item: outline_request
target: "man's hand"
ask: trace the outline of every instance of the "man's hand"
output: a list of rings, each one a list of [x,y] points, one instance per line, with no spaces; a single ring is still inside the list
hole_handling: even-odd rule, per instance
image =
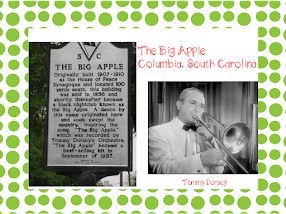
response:
[[[223,151],[219,149],[215,149],[213,148],[201,153],[200,155],[202,164],[204,167],[219,166],[224,166],[227,164],[223,161],[227,160],[227,154]]]

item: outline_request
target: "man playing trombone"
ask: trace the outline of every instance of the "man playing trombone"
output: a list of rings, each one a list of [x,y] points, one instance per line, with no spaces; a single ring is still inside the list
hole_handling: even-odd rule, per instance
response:
[[[177,117],[168,123],[149,128],[149,162],[153,173],[164,174],[180,174],[203,173],[223,173],[225,162],[227,159],[227,155],[224,151],[219,149],[215,141],[205,128],[201,126],[198,120],[202,121],[201,117],[204,111],[205,104],[205,100],[203,92],[196,88],[186,88],[180,95],[179,100],[175,103],[179,112]]]

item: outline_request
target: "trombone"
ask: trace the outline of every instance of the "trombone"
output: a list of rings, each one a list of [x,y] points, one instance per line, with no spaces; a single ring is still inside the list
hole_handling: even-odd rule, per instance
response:
[[[214,124],[216,126],[223,132],[222,141],[222,143],[214,134],[207,126],[204,121],[203,121],[195,114],[192,115],[193,118],[208,131],[208,132],[216,141],[221,149],[223,149],[238,166],[247,174],[249,174],[249,173],[239,162],[234,156],[233,154],[239,153],[248,143],[250,139],[250,130],[248,126],[244,123],[239,122],[231,124],[231,125],[227,127],[227,126],[221,123],[216,120],[211,116],[205,112],[204,113]],[[235,174],[237,173],[233,166],[226,160],[225,162],[232,172]],[[200,134],[204,139],[207,143],[208,142],[206,138],[203,134]],[[212,147],[215,148],[213,144],[209,143],[207,145],[211,144]]]

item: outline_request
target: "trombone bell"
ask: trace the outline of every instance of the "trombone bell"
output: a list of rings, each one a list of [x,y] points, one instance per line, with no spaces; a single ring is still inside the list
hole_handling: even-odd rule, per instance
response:
[[[234,123],[227,128],[224,132],[222,137],[222,141],[225,146],[232,154],[236,154],[243,150],[248,143],[250,139],[250,131],[247,125],[243,123],[239,122],[235,123]]]

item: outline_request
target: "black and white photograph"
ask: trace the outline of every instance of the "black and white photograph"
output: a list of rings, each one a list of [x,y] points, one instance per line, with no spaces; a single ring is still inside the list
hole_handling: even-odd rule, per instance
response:
[[[258,128],[257,124],[258,116],[258,82],[148,82],[148,161],[148,174],[257,174],[258,152]]]

